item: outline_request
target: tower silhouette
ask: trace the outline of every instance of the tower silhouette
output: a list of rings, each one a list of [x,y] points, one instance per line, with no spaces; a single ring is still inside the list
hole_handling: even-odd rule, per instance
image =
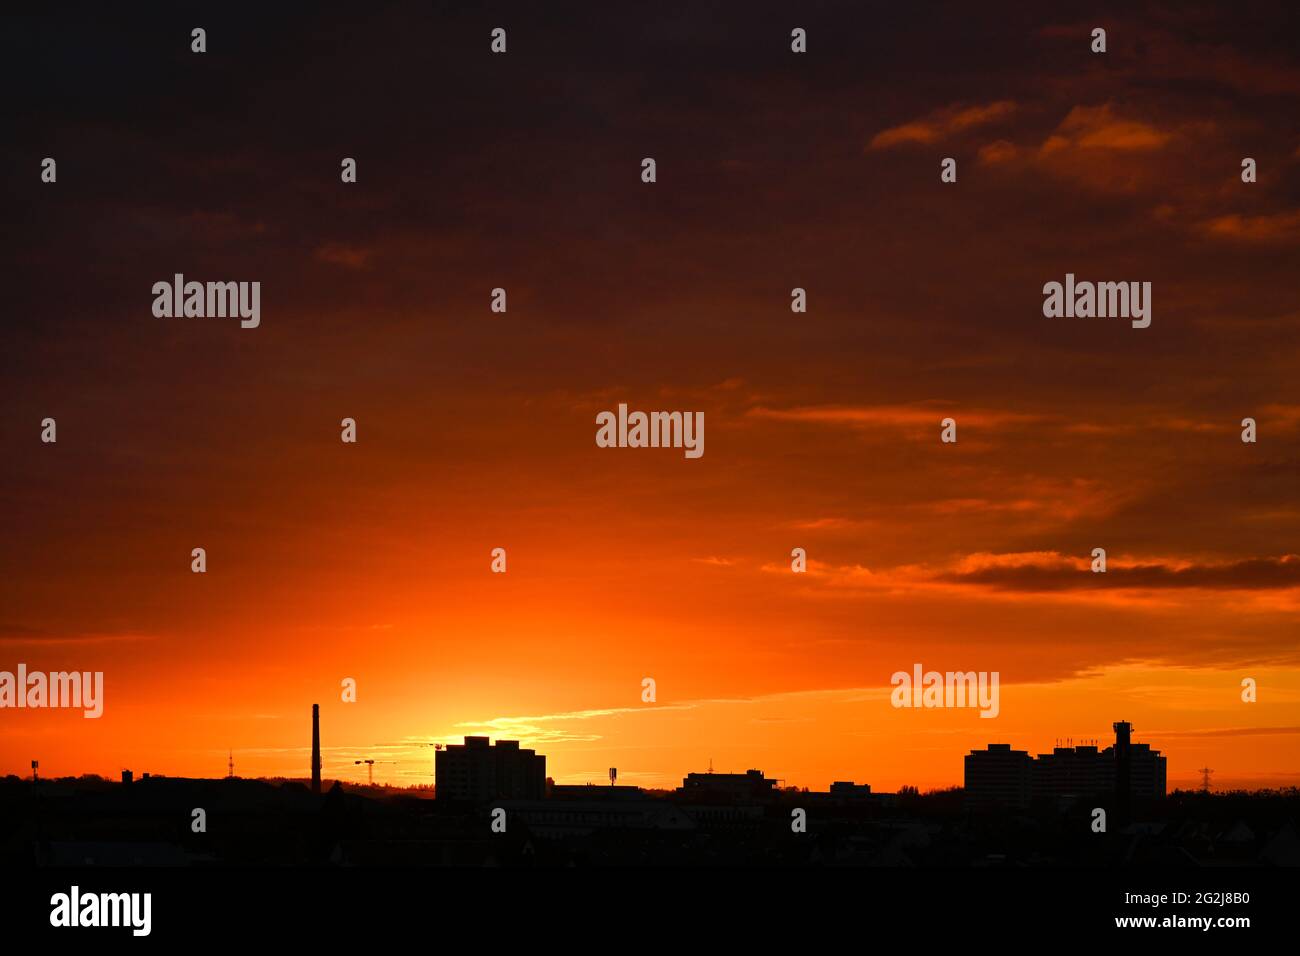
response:
[[[321,768],[319,722],[319,705],[313,703],[312,712],[312,756],[311,760],[312,782],[312,793],[321,794]]]
[[[1129,821],[1131,794],[1131,724],[1126,721],[1113,722],[1113,728],[1116,734],[1115,751],[1115,790],[1114,795],[1116,812],[1120,825],[1126,825]]]
[[[1201,793],[1210,793],[1210,777],[1214,771],[1213,768],[1202,767],[1198,772],[1202,774],[1202,780]]]

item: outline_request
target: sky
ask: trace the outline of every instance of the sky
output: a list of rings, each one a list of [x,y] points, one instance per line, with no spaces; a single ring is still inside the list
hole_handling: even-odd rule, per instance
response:
[[[1209,5],[943,5],[923,11],[849,3],[671,3],[648,8],[433,3],[305,14],[191,6],[136,19],[85,12],[12,20],[6,78],[17,105],[0,153],[8,307],[0,318],[0,669],[104,671],[105,713],[0,709],[0,774],[152,773],[223,775],[308,775],[311,704],[321,704],[325,776],[390,782],[432,784],[433,745],[480,733],[537,747],[556,781],[675,786],[690,771],[760,769],[794,787],[853,780],[883,791],[961,785],[963,754],[996,741],[1041,754],[1065,739],[1110,741],[1117,719],[1168,757],[1169,786],[1196,786],[1208,766],[1216,788],[1300,783],[1300,299],[1300,77],[1294,9],[1262,3],[1249,18]],[[623,402],[633,409],[703,411],[706,452],[596,447],[596,415]],[[261,281],[261,323],[154,316],[152,286],[178,273],[200,281]],[[914,667],[1000,673],[1000,710],[893,708],[890,675]],[[1152,282],[1152,322],[1043,316],[1044,283],[1079,280]],[[207,53],[189,52],[192,27],[207,29]],[[42,158],[57,159],[57,183],[40,182]],[[357,159],[357,183],[340,182],[342,158]],[[808,53],[790,52],[792,28],[806,29]],[[507,573],[491,573],[492,548],[507,550]],[[488,49],[496,26],[507,30],[507,54]],[[939,181],[943,158],[957,159],[957,182]],[[356,419],[357,443],[339,440],[343,417]],[[1242,418],[1257,420],[1258,442],[1241,442]],[[1093,548],[1107,551],[1107,573],[1089,571]],[[944,417],[956,419],[957,443],[939,441]],[[41,443],[43,418],[57,420],[57,443]],[[1107,29],[1107,53],[1089,50],[1096,26]],[[807,313],[791,312],[793,288],[807,290]],[[207,550],[206,573],[190,572],[194,547]],[[807,572],[791,571],[791,549],[806,549]],[[1241,182],[1242,158],[1256,160],[1257,182]]]

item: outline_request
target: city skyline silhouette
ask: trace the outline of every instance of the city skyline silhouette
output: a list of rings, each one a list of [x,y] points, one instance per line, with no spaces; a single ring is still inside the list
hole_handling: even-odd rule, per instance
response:
[[[963,787],[926,792],[905,785],[891,794],[849,774],[820,792],[772,777],[761,769],[689,771],[672,789],[649,789],[618,782],[620,771],[611,766],[607,783],[565,785],[547,776],[546,757],[514,741],[474,736],[435,749],[436,785],[403,788],[343,781],[321,771],[319,707],[312,706],[310,773],[300,778],[243,778],[231,772],[222,779],[195,779],[123,769],[119,782],[96,777],[0,779],[0,809],[8,808],[8,829],[0,832],[0,858],[39,865],[178,866],[264,863],[374,865],[603,865],[625,863],[804,865],[838,864],[893,867],[1158,865],[1179,867],[1300,865],[1300,789],[1218,793],[1177,790],[1166,794],[1164,756],[1134,738],[1130,722],[1113,721],[1114,743],[1058,741],[1052,751],[1035,756],[995,743],[966,755]],[[211,807],[222,821],[217,838],[207,837],[206,817],[183,838],[168,817],[188,803]]]
[[[1127,789],[1128,770],[1110,769],[1124,765],[1129,760],[1120,758],[1120,754],[1129,752],[1130,746],[1138,752],[1144,761],[1158,760],[1158,768],[1155,772],[1148,767],[1142,771],[1145,776],[1140,786],[1132,791],[1148,797],[1165,795],[1170,789],[1167,783],[1166,755],[1148,743],[1136,740],[1131,722],[1119,721],[1112,724],[1116,741],[1103,748],[1098,739],[1081,738],[1077,743],[1071,738],[1056,738],[1051,751],[1015,750],[1005,742],[990,742],[984,747],[972,750],[964,756],[965,771],[960,786],[937,789],[963,789],[970,795],[973,783],[972,778],[972,759],[997,757],[1003,761],[1009,755],[1019,755],[1025,762],[1025,766],[1038,768],[1068,758],[1067,764],[1073,764],[1080,756],[1107,765],[1106,789],[1114,788],[1118,801],[1120,792]],[[449,758],[454,754],[499,753],[504,746],[516,759],[520,754],[530,761],[534,754],[541,762],[536,772],[534,789],[539,794],[550,789],[553,784],[574,787],[573,783],[559,783],[545,771],[546,756],[531,748],[521,748],[521,742],[498,737],[494,743],[487,735],[465,735],[460,743],[438,743],[426,742],[423,746],[436,748],[432,755],[434,784],[404,782],[395,786],[419,790],[436,789],[439,764],[453,765]],[[319,704],[313,704],[311,711],[311,745],[308,752],[310,771],[307,776],[314,794],[320,795],[323,779],[354,784],[360,783],[336,772],[340,768],[346,773],[349,764],[354,768],[365,767],[366,786],[374,788],[374,765],[397,763],[364,757],[341,757],[331,769],[336,771],[332,778],[328,776],[322,754]],[[778,778],[772,778],[772,785],[779,790],[808,792],[811,788]],[[871,790],[870,782],[849,779],[842,774],[831,786],[851,787],[858,786]],[[1211,792],[1210,777],[1215,771],[1205,766],[1196,770],[1201,777],[1201,792]],[[1071,793],[1076,796],[1090,791],[1076,791],[1066,784],[1054,779],[1049,786],[1052,792]],[[686,778],[716,775],[711,757],[706,771],[691,770],[686,772]],[[227,752],[227,778],[236,778],[233,747]],[[298,780],[294,774],[290,773],[240,779]],[[130,782],[135,773],[129,768],[122,768],[122,782]],[[716,772],[717,776],[744,776],[736,771],[723,769]],[[768,780],[762,770],[750,768],[743,772]],[[663,790],[668,788],[651,786],[630,786],[639,790]],[[612,767],[608,771],[611,787],[618,770]],[[393,788],[394,784],[383,779],[381,770],[380,787]],[[35,781],[38,761],[33,759],[31,764]],[[901,790],[917,790],[913,785],[903,784]],[[996,765],[992,758],[981,762],[991,767]],[[986,798],[977,793],[975,799],[976,804]],[[590,779],[579,785],[595,786]],[[165,776],[154,769],[151,773],[156,777]],[[999,794],[992,802],[1005,802]],[[471,744],[489,750],[472,750]],[[1259,787],[1260,791],[1278,789],[1273,787]],[[1042,788],[1035,783],[1034,794]],[[1054,775],[1064,772],[1058,768]],[[74,777],[83,774],[68,774]]]

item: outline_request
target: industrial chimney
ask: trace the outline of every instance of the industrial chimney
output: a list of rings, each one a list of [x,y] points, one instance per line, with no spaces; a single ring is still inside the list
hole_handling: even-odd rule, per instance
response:
[[[321,791],[321,768],[319,722],[319,705],[314,704],[312,710],[312,756],[311,760],[312,780],[312,792],[318,795]]]

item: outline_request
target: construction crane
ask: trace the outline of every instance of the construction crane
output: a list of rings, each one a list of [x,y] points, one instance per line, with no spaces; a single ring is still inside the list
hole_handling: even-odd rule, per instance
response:
[[[373,759],[359,759],[354,761],[354,765],[366,764],[368,772],[368,785],[373,787],[373,768],[376,763],[385,764],[396,763],[392,761],[377,761]]]

